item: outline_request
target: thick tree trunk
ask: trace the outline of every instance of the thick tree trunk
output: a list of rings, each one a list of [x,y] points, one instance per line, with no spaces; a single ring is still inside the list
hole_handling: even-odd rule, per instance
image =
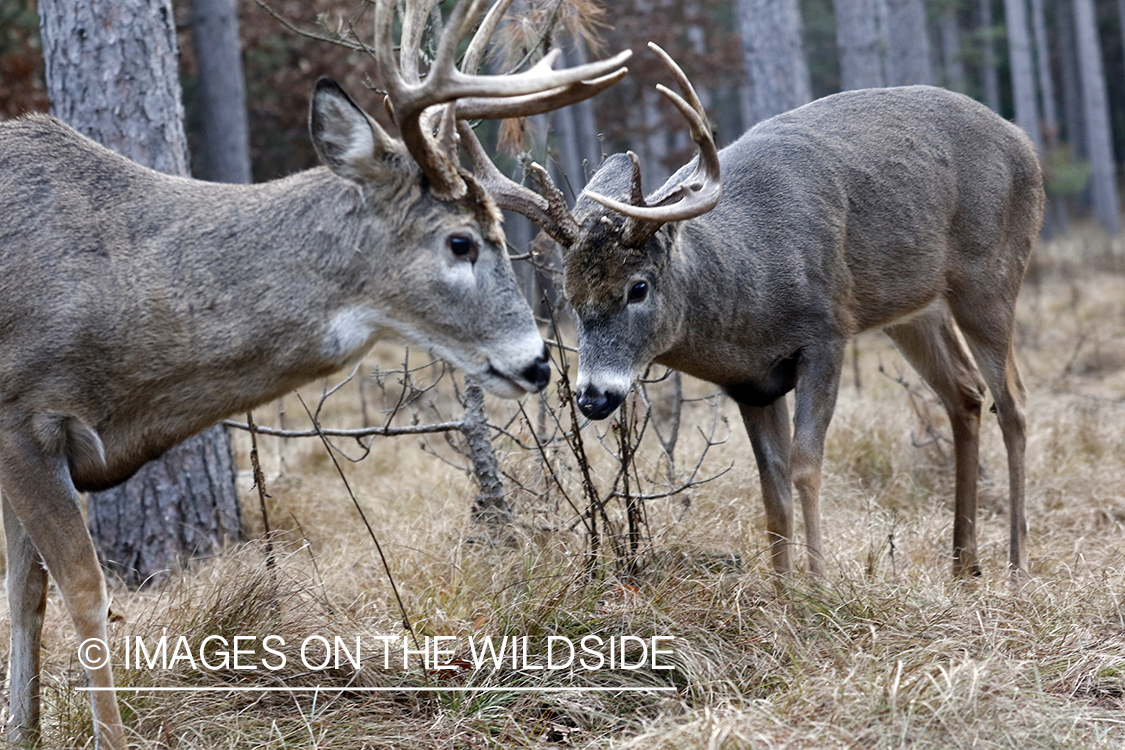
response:
[[[1092,168],[1092,185],[1095,216],[1102,227],[1112,236],[1122,231],[1115,179],[1115,164],[1112,144],[1106,84],[1094,9],[1092,0],[1073,0],[1075,30],[1081,82],[1087,155]]]
[[[979,31],[982,48],[982,72],[985,102],[989,108],[996,112],[1000,112],[999,79],[996,60],[992,6],[992,0],[978,0]]]
[[[39,5],[48,86],[53,114],[95,140],[140,163],[173,175],[189,175],[177,63],[174,21],[169,0],[120,0],[112,4],[90,0],[40,0]],[[138,583],[194,554],[210,554],[229,539],[240,537],[240,516],[235,489],[229,437],[223,428],[214,428],[174,448],[165,458],[144,466],[133,479],[116,489],[88,496],[90,530],[103,560],[129,582]]]
[[[1035,77],[1027,19],[1026,0],[1004,0],[1005,14],[1008,41],[1012,91],[1016,122],[1030,137],[1038,154],[1042,155],[1042,143],[1036,94]]]
[[[922,0],[888,0],[888,22],[889,44],[887,66],[887,84],[893,86],[933,83],[929,37],[926,25],[926,13]]]
[[[235,0],[192,0],[192,37],[198,76],[198,102],[201,114],[203,136],[200,160],[196,167],[200,178],[210,181],[233,183],[249,183],[251,178],[247,116],[237,10]]]
[[[880,41],[876,16],[876,5],[874,0],[834,0],[834,8],[836,17],[837,41],[840,56],[841,90],[851,90],[884,86],[883,72],[880,51]]]
[[[811,101],[811,88],[808,70],[802,47],[800,10],[796,0],[738,0],[738,13],[744,59],[750,83],[752,122],[763,120]]]

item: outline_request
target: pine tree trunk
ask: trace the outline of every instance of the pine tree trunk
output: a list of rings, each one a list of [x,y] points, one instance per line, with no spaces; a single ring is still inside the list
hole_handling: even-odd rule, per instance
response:
[[[197,170],[201,178],[210,181],[232,183],[249,183],[251,179],[248,128],[237,9],[234,0],[192,0],[192,37],[198,74],[198,94],[203,134],[201,154]]]
[[[1037,154],[1042,155],[1042,141],[1039,122],[1039,113],[1036,96],[1035,76],[1027,18],[1026,0],[1004,0],[1005,16],[1008,40],[1012,91],[1015,113],[1015,121],[1031,138]]]
[[[992,0],[978,0],[979,32],[983,51],[982,68],[985,102],[989,108],[996,112],[1000,112],[999,80],[996,59],[992,7]]]
[[[874,0],[835,0],[834,4],[837,26],[837,42],[840,56],[841,90],[848,90],[881,87],[884,79],[880,55],[880,42],[876,18],[876,6]]]
[[[1080,76],[1074,26],[1074,9],[1070,0],[1061,0],[1057,15],[1060,62],[1060,77],[1062,89],[1063,114],[1066,133],[1066,141],[1077,158],[1086,158],[1086,141]]]
[[[944,74],[945,87],[955,91],[965,91],[966,87],[964,66],[961,53],[961,41],[957,7],[951,6],[942,15],[939,28],[942,47],[942,58]]]
[[[1054,85],[1050,67],[1050,52],[1047,35],[1044,0],[1031,0],[1032,27],[1035,45],[1039,90],[1042,98],[1043,132],[1045,143],[1048,147],[1054,144],[1058,136],[1059,126]]]
[[[177,64],[174,21],[169,0],[119,0],[113,4],[93,0],[40,0],[39,5],[47,81],[53,114],[96,141],[140,163],[167,173],[185,176],[189,174]],[[223,428],[213,428],[171,450],[162,460],[148,464],[125,485],[88,496],[89,527],[103,561],[130,582],[136,584],[192,555],[208,555],[228,540],[240,537],[240,523],[229,437]]]
[[[811,88],[808,70],[802,47],[800,10],[797,0],[738,0],[738,13],[744,60],[750,83],[752,122],[763,120],[811,101]]]
[[[922,0],[888,0],[888,23],[889,43],[887,67],[887,85],[894,86],[933,83],[929,37],[926,25],[926,14]]]
[[[1106,84],[1094,9],[1092,0],[1073,0],[1075,32],[1081,82],[1087,154],[1092,168],[1092,185],[1095,216],[1100,225],[1112,236],[1122,231],[1115,179],[1115,167]]]

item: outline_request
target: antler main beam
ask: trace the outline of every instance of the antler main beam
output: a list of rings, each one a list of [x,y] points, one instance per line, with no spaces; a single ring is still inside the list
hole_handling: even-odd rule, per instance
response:
[[[511,0],[502,0],[492,9],[471,42],[464,72],[454,65],[458,46],[481,14],[488,0],[463,0],[453,9],[440,36],[428,75],[423,80],[417,72],[423,24],[432,6],[427,2],[410,7],[405,13],[399,62],[395,63],[393,31],[394,0],[378,0],[375,11],[375,42],[373,46],[378,84],[387,91],[391,111],[405,145],[431,183],[431,189],[442,198],[455,199],[465,195],[465,184],[458,172],[456,158],[434,138],[424,113],[429,108],[463,99],[456,116],[493,119],[548,111],[590,97],[618,81],[627,71],[622,67],[632,54],[627,50],[606,60],[554,71],[553,66],[561,55],[556,49],[548,53],[539,63],[525,72],[505,75],[478,75],[474,73],[490,37]]]
[[[657,84],[657,89],[673,103],[688,121],[692,137],[698,147],[699,155],[696,167],[692,174],[655,206],[644,205],[639,165],[636,155],[628,152],[634,164],[631,192],[632,203],[625,203],[609,197],[587,191],[585,196],[637,222],[656,226],[643,227],[634,223],[627,232],[639,238],[665,223],[686,220],[706,213],[718,205],[722,192],[718,151],[708,124],[705,111],[691,83],[682,70],[662,48],[650,42],[648,46],[659,56],[673,76],[682,92],[683,97],[662,85]]]

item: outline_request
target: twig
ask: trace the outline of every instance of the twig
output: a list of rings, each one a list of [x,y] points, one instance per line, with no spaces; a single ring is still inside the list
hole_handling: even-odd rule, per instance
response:
[[[261,468],[256,437],[257,433],[257,427],[253,420],[252,412],[248,411],[246,415],[247,425],[251,440],[251,449],[250,454],[254,483],[257,490],[264,529],[266,560],[267,569],[271,571],[271,575],[276,566],[273,549],[270,524],[267,510],[266,499],[270,497],[266,489],[264,473]]]
[[[399,593],[388,562],[381,546],[341,467],[337,460],[330,444],[325,436],[321,434],[319,425],[313,420],[314,427],[319,435],[324,446],[369,534],[375,545],[402,616],[403,625],[410,634],[416,649],[420,649],[419,641],[410,620],[404,604]],[[311,420],[313,416],[303,399],[298,392],[296,396]]]

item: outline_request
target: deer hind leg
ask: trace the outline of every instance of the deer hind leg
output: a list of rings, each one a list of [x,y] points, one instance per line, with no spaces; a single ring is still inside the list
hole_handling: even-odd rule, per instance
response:
[[[27,571],[36,560],[27,549],[31,544],[57,583],[75,627],[80,645],[94,637],[107,644],[107,594],[95,551],[78,507],[76,494],[63,455],[46,455],[34,441],[23,436],[7,433],[0,436],[0,474],[3,478],[3,503],[5,527],[10,540],[15,527],[17,548],[22,556],[24,582],[42,586],[42,578]],[[91,692],[91,704],[99,748],[103,750],[125,750],[124,734],[113,688],[112,671],[108,661],[87,671],[91,687],[100,689]],[[22,726],[13,725],[12,734],[21,738],[33,736],[35,728],[28,725],[35,715],[29,699],[15,696],[34,682],[24,674],[12,685],[13,705],[22,715]],[[16,623],[13,609],[13,647],[25,652],[38,637],[27,631],[35,625],[33,618],[27,616],[22,623]],[[14,652],[23,662],[22,670],[37,666],[34,659]],[[24,608],[40,606],[32,594],[25,593]],[[25,631],[16,637],[17,626]],[[18,676],[13,662],[12,677]]]
[[[8,506],[7,495],[3,494],[0,498],[3,502],[3,514],[6,543],[6,585],[11,621],[11,636],[9,670],[9,741],[15,745],[36,745],[39,739],[40,699],[40,655],[41,635],[46,605],[47,572],[37,551],[31,542],[17,516]]]
[[[783,574],[791,573],[793,569],[791,550],[794,523],[791,490],[790,455],[790,429],[787,404],[783,396],[765,408],[740,404],[741,415],[752,445],[759,472],[763,500],[765,507],[770,559],[774,571]]]
[[[903,355],[941,400],[950,420],[954,444],[955,466],[955,509],[953,533],[953,576],[978,576],[980,571],[976,539],[976,524],[978,501],[980,418],[984,385],[955,329],[947,307],[942,302],[905,323],[885,329]]]
[[[793,483],[800,499],[805,527],[810,575],[824,576],[824,563],[819,508],[819,496],[822,472],[825,438],[836,405],[841,371],[847,340],[842,338],[822,345],[807,348],[802,351],[798,362],[791,464]]]
[[[993,398],[1007,453],[1009,474],[1010,522],[1009,570],[1013,575],[1026,572],[1028,528],[1025,509],[1025,466],[1026,432],[1025,408],[1026,392],[1016,361],[1013,342],[1014,320],[1014,295],[1010,304],[996,294],[989,295],[983,290],[975,290],[976,294],[964,294],[950,302],[954,317],[966,340]]]

